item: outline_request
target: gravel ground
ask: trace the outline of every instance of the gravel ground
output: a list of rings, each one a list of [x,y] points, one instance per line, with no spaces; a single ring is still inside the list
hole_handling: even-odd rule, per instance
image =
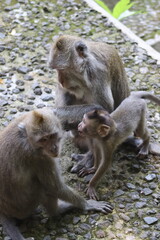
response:
[[[58,35],[64,33],[78,35],[84,38],[98,41],[102,41],[114,45],[118,50],[123,60],[129,80],[131,90],[145,90],[152,91],[156,94],[160,95],[160,66],[156,64],[155,60],[150,58],[143,49],[139,48],[135,42],[132,42],[118,30],[105,18],[88,7],[83,1],[65,0],[54,1],[22,0],[17,1],[7,0],[0,3],[0,8],[1,12],[0,19],[0,129],[4,128],[14,117],[24,112],[37,108],[54,105],[56,81],[57,76],[55,71],[51,70],[47,67],[47,56],[50,45]],[[33,237],[37,240],[48,240],[52,239],[59,240],[78,240],[91,239],[138,240],[143,239],[152,240],[156,240],[160,239],[160,215],[159,211],[160,201],[160,157],[149,155],[145,160],[137,160],[135,152],[123,148],[115,153],[111,174],[106,175],[97,189],[101,200],[109,201],[114,207],[113,213],[106,216],[98,213],[83,214],[80,212],[73,212],[56,221],[48,218],[48,217],[43,209],[36,213],[33,218],[24,222],[19,226],[26,237]],[[80,194],[84,195],[85,186],[88,180],[88,177],[80,179],[75,174],[70,174],[68,170],[72,164],[70,156],[73,151],[77,151],[69,140],[66,140],[62,153],[61,161],[63,174],[65,179],[69,185],[79,190]],[[150,103],[148,105],[149,110],[147,115],[148,125],[153,141],[160,141],[160,108]],[[10,238],[5,235],[0,227],[0,239],[10,240]]]

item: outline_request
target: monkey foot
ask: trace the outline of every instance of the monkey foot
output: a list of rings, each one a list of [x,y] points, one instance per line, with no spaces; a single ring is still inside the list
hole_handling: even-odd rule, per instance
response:
[[[77,163],[76,165],[72,167],[71,172],[72,173],[79,173],[79,172],[82,168],[86,168],[87,169],[92,167],[93,165],[93,155],[90,151],[85,154],[77,154],[77,156],[72,154],[72,159],[77,159]]]
[[[96,168],[92,167],[93,168],[90,168],[86,169],[88,168],[83,168],[79,171],[78,176],[80,177],[84,177],[85,176],[96,172]]]
[[[95,200],[99,200],[99,199],[94,187],[89,186],[89,188],[88,186],[86,190],[85,191],[87,196],[91,199]]]
[[[72,160],[77,162],[81,161],[84,157],[84,154],[74,154],[74,152],[71,156]]]
[[[143,159],[147,157],[148,155],[148,150],[145,150],[141,149],[138,154],[137,156],[139,159]]]

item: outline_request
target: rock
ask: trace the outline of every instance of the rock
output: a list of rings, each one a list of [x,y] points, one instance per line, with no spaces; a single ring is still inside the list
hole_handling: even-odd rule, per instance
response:
[[[6,62],[5,58],[1,57],[0,58],[0,65],[5,65],[6,63]]]
[[[24,74],[28,73],[30,70],[28,67],[22,66],[17,68],[17,72]]]
[[[42,93],[42,92],[41,88],[35,88],[34,91],[35,95],[41,95]]]
[[[4,106],[8,105],[8,102],[7,101],[2,99],[2,101],[0,98],[0,106]]]
[[[135,207],[139,209],[140,208],[142,208],[146,206],[146,202],[136,202]]]
[[[79,217],[74,217],[73,220],[73,224],[76,224],[81,221],[81,218]]]
[[[118,190],[114,193],[114,197],[118,197],[123,195],[124,193],[124,191],[120,189]]]
[[[153,191],[149,188],[145,188],[142,190],[142,194],[143,192],[145,196],[146,194],[146,196],[152,194]]]
[[[157,223],[158,219],[155,217],[144,217],[143,219],[145,222],[146,223],[149,225]]]
[[[45,95],[40,98],[44,101],[49,101],[54,99],[52,95]]]
[[[96,231],[96,234],[97,238],[105,238],[106,236],[105,232],[103,230],[100,230]]]
[[[121,218],[125,221],[127,222],[130,221],[130,217],[123,213],[121,213],[119,214],[120,218]]]
[[[51,237],[48,235],[44,237],[43,240],[51,240]]]
[[[150,181],[154,180],[156,178],[156,174],[150,174],[146,176],[145,179],[145,180]]]
[[[131,183],[126,183],[126,186],[130,189],[135,189],[136,188],[135,185],[134,185]]]
[[[34,78],[33,77],[29,75],[25,75],[24,78],[26,81],[32,81]]]

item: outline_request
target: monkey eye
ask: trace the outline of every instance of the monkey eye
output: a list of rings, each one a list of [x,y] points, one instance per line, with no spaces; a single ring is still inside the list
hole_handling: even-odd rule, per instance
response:
[[[48,140],[48,136],[42,138],[38,141],[40,142],[43,143],[41,142],[46,142]]]
[[[56,48],[57,46],[58,50],[62,50],[62,43],[63,42],[59,41],[56,43]]]

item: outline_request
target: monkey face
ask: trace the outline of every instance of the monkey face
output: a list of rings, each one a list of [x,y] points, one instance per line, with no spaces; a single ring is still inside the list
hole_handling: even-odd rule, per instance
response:
[[[42,137],[37,141],[37,145],[41,148],[42,148],[43,152],[49,156],[52,157],[57,157],[59,154],[60,138],[57,133],[53,133],[53,134],[46,135]]]
[[[78,127],[78,131],[81,136],[86,137],[94,137],[98,134],[96,134],[96,130],[97,126],[94,120],[92,120],[88,119],[87,115],[85,114],[82,120],[79,124]]]

